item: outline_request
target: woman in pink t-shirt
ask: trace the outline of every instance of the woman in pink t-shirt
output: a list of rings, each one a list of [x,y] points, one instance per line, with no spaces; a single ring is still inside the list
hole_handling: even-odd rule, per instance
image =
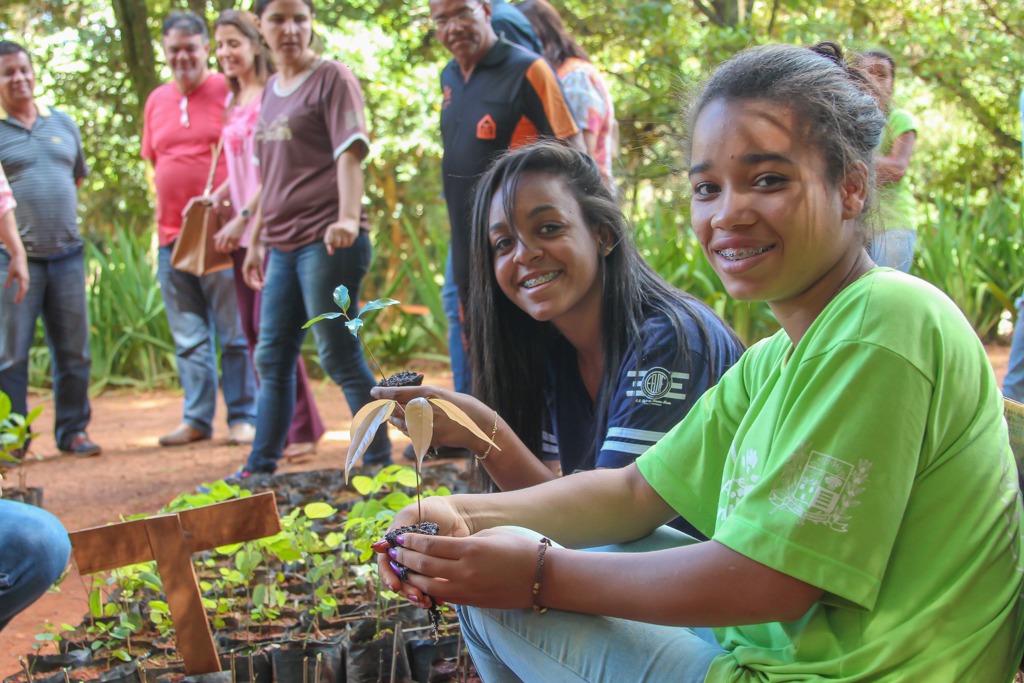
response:
[[[261,296],[259,291],[248,287],[243,276],[243,265],[249,246],[261,190],[259,168],[255,162],[254,139],[265,84],[273,69],[266,48],[262,46],[256,17],[250,12],[227,10],[220,14],[215,23],[216,56],[228,80],[230,91],[227,101],[223,134],[223,152],[228,169],[228,180],[214,193],[218,197],[228,196],[237,213],[215,236],[216,249],[233,255],[236,296],[243,327],[252,355],[257,345]],[[295,405],[284,454],[284,458],[296,458],[313,453],[325,430],[317,409],[301,355],[295,363]]]

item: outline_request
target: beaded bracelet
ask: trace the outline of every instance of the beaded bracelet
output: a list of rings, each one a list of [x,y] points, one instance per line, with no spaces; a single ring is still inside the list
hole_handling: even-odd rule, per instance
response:
[[[481,461],[487,460],[494,446],[494,441],[498,426],[498,413],[495,409],[494,421],[490,437],[490,441],[486,450],[482,455],[477,455],[476,458]]]
[[[539,602],[539,597],[545,556],[547,549],[553,543],[545,537],[540,539],[538,550],[538,561],[535,579],[532,588],[532,592],[533,610],[539,614],[545,613],[548,609],[547,607],[542,607]]]

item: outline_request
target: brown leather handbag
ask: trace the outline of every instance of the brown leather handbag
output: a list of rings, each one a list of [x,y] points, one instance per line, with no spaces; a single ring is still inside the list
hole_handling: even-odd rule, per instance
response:
[[[171,267],[199,277],[226,269],[232,265],[232,255],[216,251],[214,244],[214,236],[224,223],[221,212],[209,202],[194,202],[184,217],[182,227],[174,246],[171,257]],[[217,165],[223,142],[222,138],[213,150],[212,163],[203,197],[209,198],[212,192]]]

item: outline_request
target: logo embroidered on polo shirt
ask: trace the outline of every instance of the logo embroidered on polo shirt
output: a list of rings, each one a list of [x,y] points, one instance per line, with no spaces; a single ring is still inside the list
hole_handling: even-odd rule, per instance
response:
[[[51,137],[51,142],[55,143],[56,144],[62,144],[63,140],[58,136],[55,136]]]
[[[496,125],[492,117],[488,113],[478,122],[476,135],[478,139],[485,140],[492,140],[496,139]]]
[[[635,402],[650,405],[666,405],[675,400],[686,400],[686,395],[683,391],[683,381],[689,378],[688,373],[672,372],[660,367],[655,367],[650,369],[635,371],[628,371],[627,376],[631,381],[631,388],[627,390],[627,396],[635,398]]]
[[[452,99],[452,92],[451,87],[447,85],[443,87],[443,95],[442,110],[446,109],[451,103]]]

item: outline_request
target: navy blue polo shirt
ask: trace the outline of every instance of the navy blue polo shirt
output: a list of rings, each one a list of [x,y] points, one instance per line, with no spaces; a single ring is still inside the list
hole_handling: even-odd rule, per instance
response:
[[[576,350],[560,335],[553,343],[548,355],[542,457],[546,461],[558,460],[564,474],[599,468],[619,468],[630,464],[680,422],[699,398],[712,384],[712,376],[719,379],[739,358],[743,350],[709,309],[699,305],[700,321],[708,337],[708,344],[703,343],[697,321],[688,310],[678,307],[677,314],[682,321],[689,354],[679,359],[680,342],[673,326],[665,313],[652,311],[641,327],[640,338],[629,344],[611,391],[607,420],[601,419],[579,373]],[[699,533],[687,524],[673,523],[691,535]]]
[[[442,93],[441,128],[444,150],[442,166],[444,192],[452,231],[451,243],[454,279],[464,293],[468,281],[469,235],[473,190],[477,181],[499,154],[545,136],[568,138],[579,132],[563,96],[557,77],[542,57],[500,38],[489,53],[476,65],[467,82],[454,58],[447,64],[441,75]]]
[[[51,259],[74,251],[82,246],[77,217],[77,180],[88,174],[78,127],[67,114],[37,104],[38,116],[31,130],[0,108],[0,160],[16,201],[15,219],[29,259]]]

